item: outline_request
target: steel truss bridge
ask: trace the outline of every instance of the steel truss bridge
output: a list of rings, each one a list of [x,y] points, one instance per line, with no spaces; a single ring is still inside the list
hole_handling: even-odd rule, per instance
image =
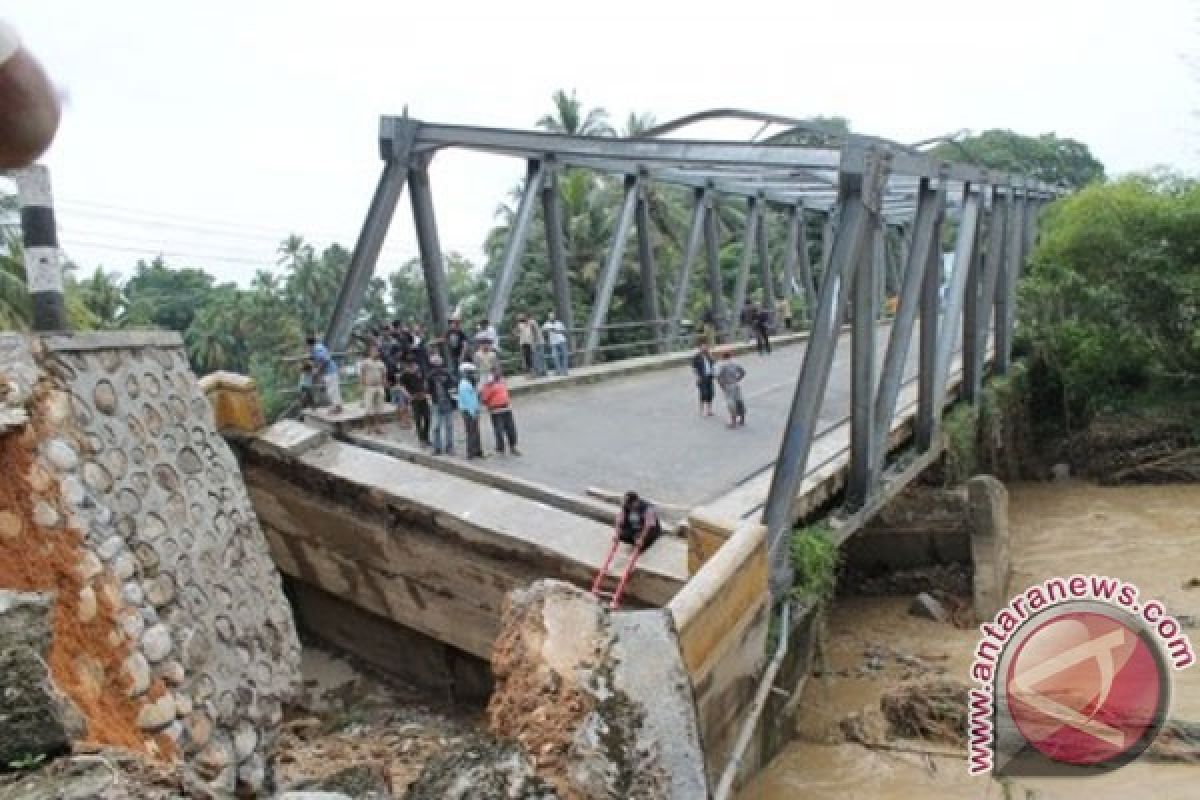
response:
[[[583,335],[582,361],[589,364],[599,349],[629,236],[636,227],[645,323],[660,349],[677,342],[694,267],[705,244],[709,306],[725,325],[744,303],[753,254],[757,251],[765,302],[773,304],[775,283],[768,251],[767,216],[784,214],[788,230],[779,284],[785,298],[801,291],[811,314],[811,332],[763,513],[770,549],[772,594],[779,598],[792,583],[787,547],[791,505],[805,473],[842,323],[849,319],[852,351],[851,375],[850,464],[845,500],[848,509],[865,509],[877,500],[885,479],[887,439],[912,338],[918,339],[918,407],[914,428],[917,454],[934,450],[952,362],[961,350],[963,399],[977,402],[989,352],[996,375],[1009,370],[1017,281],[1035,238],[1039,210],[1063,190],[1021,176],[937,159],[916,147],[855,133],[841,137],[837,148],[785,144],[788,135],[813,129],[797,118],[720,109],[684,117],[632,138],[597,137],[428,123],[402,115],[381,119],[379,145],[384,165],[335,308],[326,343],[338,350],[346,344],[404,188],[407,184],[435,336],[445,332],[449,317],[445,269],[431,193],[429,164],[440,150],[458,149],[523,159],[527,175],[486,315],[495,325],[503,320],[538,204],[542,207],[555,313],[573,328],[559,183],[563,169],[584,169],[621,179],[624,192]],[[655,183],[691,190],[692,212],[670,309],[661,310],[647,191]],[[745,245],[731,299],[724,296],[716,248],[718,202],[745,203]],[[785,128],[763,141],[723,141],[677,138],[674,134],[696,123],[716,119],[742,119]],[[880,298],[890,269],[898,300],[881,363],[876,363]],[[957,222],[951,274],[943,287],[942,235],[950,219]],[[810,262],[808,216],[823,217],[820,270]],[[904,243],[890,259],[884,233],[891,225]]]

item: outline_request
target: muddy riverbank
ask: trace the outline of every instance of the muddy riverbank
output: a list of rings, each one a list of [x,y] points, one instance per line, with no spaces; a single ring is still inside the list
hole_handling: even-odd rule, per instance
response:
[[[914,617],[907,612],[912,597],[840,597],[828,620],[828,640],[821,674],[806,684],[795,741],[740,796],[741,800],[843,800],[847,798],[949,800],[992,798],[1104,800],[1137,796],[1140,800],[1200,798],[1200,767],[1143,760],[1108,775],[1079,781],[1025,780],[1007,784],[967,775],[965,754],[949,744],[899,740],[889,742],[890,749],[872,749],[846,740],[841,721],[867,708],[878,709],[881,695],[888,689],[915,678],[948,678],[968,682],[969,662],[979,634],[974,630]],[[1195,643],[1200,636],[1200,588],[1186,588],[1200,573],[1200,485],[1102,487],[1080,482],[1010,485],[1013,573],[1009,594],[1053,575],[1094,572],[1122,578],[1139,586],[1144,597],[1158,598],[1176,616],[1190,624],[1187,632]],[[1175,674],[1171,716],[1181,719],[1200,720],[1200,666]]]

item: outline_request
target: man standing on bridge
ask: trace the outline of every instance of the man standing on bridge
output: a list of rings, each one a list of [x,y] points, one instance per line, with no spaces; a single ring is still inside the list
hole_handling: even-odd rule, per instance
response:
[[[728,427],[732,428],[745,425],[745,418],[746,410],[740,384],[745,375],[745,370],[732,359],[732,350],[726,350],[722,356],[722,361],[716,371],[716,381],[723,393],[730,416],[730,422]]]
[[[433,410],[433,421],[431,441],[434,455],[453,455],[453,416],[456,406],[453,391],[453,379],[442,363],[442,359],[436,352],[430,355],[430,369],[427,379],[427,390]]]
[[[770,312],[765,306],[755,308],[753,319],[753,328],[757,346],[757,351],[759,355],[771,355],[771,346],[769,336]]]
[[[701,416],[713,416],[711,407],[714,394],[714,364],[707,341],[701,341],[698,351],[692,361],[692,367],[696,377],[696,384],[699,396],[699,412]]]
[[[335,414],[342,414],[342,403],[340,391],[338,367],[325,345],[314,337],[310,336],[305,340],[310,349],[310,356],[314,365],[315,373],[319,377],[325,387],[327,399],[331,406],[331,412]]]
[[[479,416],[481,410],[479,396],[476,388],[477,378],[477,371],[474,365],[469,362],[463,362],[460,368],[461,377],[458,388],[457,404],[463,418],[466,436],[466,455],[468,460],[483,457],[480,433]]]
[[[449,373],[456,378],[458,377],[458,368],[465,355],[467,340],[466,334],[461,328],[461,322],[457,316],[450,319],[449,328],[445,336],[445,357]]]
[[[556,319],[555,314],[551,311],[542,327],[550,346],[556,373],[560,376],[566,376],[568,372],[568,343],[565,326],[561,320]]]
[[[485,377],[480,393],[483,404],[487,407],[495,439],[495,449],[498,454],[505,454],[505,442],[507,438],[508,448],[513,455],[520,456],[521,454],[517,447],[517,433],[509,393],[498,368],[492,375]]]

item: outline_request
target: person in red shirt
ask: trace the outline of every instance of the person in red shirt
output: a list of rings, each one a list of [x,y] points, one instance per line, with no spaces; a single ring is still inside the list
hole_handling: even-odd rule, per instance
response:
[[[522,455],[517,447],[517,433],[508,390],[501,373],[497,369],[481,387],[480,396],[484,406],[488,409],[495,440],[496,453],[504,454],[506,448],[505,438],[512,455]]]

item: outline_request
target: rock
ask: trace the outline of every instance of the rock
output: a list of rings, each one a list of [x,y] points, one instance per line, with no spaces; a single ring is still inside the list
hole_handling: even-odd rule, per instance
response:
[[[144,601],[144,593],[140,585],[135,581],[128,581],[123,584],[122,591],[122,599],[130,606],[137,607],[142,605]]]
[[[105,562],[111,561],[124,551],[125,547],[125,543],[120,536],[114,535],[103,541],[96,550],[97,555]]]
[[[131,640],[136,641],[140,639],[145,627],[145,623],[140,613],[133,609],[126,609],[121,612],[119,616],[119,625],[126,636]]]
[[[79,460],[75,451],[68,443],[61,439],[55,439],[48,442],[44,447],[45,457],[59,470],[65,472],[73,471],[78,466]]]
[[[128,694],[133,697],[142,696],[148,689],[151,682],[151,674],[149,664],[142,653],[134,651],[124,661],[123,668],[127,680]]]
[[[142,649],[149,661],[156,663],[165,659],[171,652],[173,644],[169,630],[163,624],[157,624],[144,631],[141,641]]]
[[[196,711],[187,716],[184,724],[189,740],[198,747],[204,747],[210,741],[213,730],[213,724],[211,718],[202,711]]]
[[[34,754],[54,755],[66,748],[73,739],[82,738],[86,731],[86,721],[68,698],[53,684],[46,661],[52,638],[53,600],[51,594],[0,590],[0,769],[12,761]]]
[[[190,695],[186,692],[175,692],[176,713],[178,717],[185,718],[193,712],[193,702]]]
[[[117,397],[113,385],[106,379],[98,382],[95,387],[93,397],[95,407],[101,412],[105,414],[111,415],[115,413],[117,404]]]
[[[0,510],[0,538],[6,538],[10,539],[18,537],[22,533],[24,528],[24,524],[20,517],[10,511],[4,510]]]
[[[122,581],[127,581],[134,577],[137,572],[137,561],[131,553],[127,552],[121,552],[116,558],[113,564],[113,570],[118,579]]]
[[[51,621],[54,602],[51,595],[37,592],[23,592],[0,589],[0,648],[23,646],[28,647],[41,657],[48,652],[52,634]]]
[[[175,704],[171,695],[167,692],[156,700],[144,705],[138,715],[137,724],[141,730],[151,732],[162,730],[175,720]]]
[[[44,528],[54,528],[59,526],[62,518],[58,511],[50,504],[44,500],[39,499],[35,503],[33,509],[33,520],[37,526]]]
[[[35,649],[22,645],[0,648],[0,683],[3,687],[0,697],[0,718],[3,722],[3,734],[0,738],[0,765],[5,765],[35,755],[55,756],[69,750],[71,735],[73,709],[69,709],[69,703],[52,684],[46,664]]]
[[[277,796],[277,800],[354,800],[341,792],[314,791],[287,791]]]
[[[237,773],[237,786],[239,794],[246,795],[257,795],[262,789],[266,779],[266,769],[262,757],[256,754],[240,766]]]
[[[390,797],[387,778],[383,771],[378,766],[367,764],[360,764],[342,769],[318,781],[304,783],[295,787],[293,791],[304,790],[298,793],[330,793],[336,796],[344,796],[364,800],[384,800]]]
[[[213,738],[199,753],[194,759],[193,763],[199,774],[207,780],[217,779],[232,764],[233,758],[231,747],[224,741],[218,738]]]
[[[160,608],[169,604],[175,599],[176,593],[174,581],[169,574],[163,573],[150,580],[146,581],[144,585],[144,593],[147,600],[153,605]]]
[[[946,608],[935,598],[928,593],[922,592],[915,597],[909,608],[909,614],[922,618],[933,620],[942,623],[950,621],[950,615]]]
[[[604,787],[587,787],[592,790],[568,794],[555,792],[535,771],[531,760],[516,746],[472,736],[451,742],[426,762],[416,780],[410,784],[405,797],[415,800],[470,800],[477,798],[554,798],[560,797],[601,798],[636,795],[616,795],[605,793]],[[300,800],[327,800],[322,796],[313,797],[302,792],[294,792],[280,796]],[[337,792],[332,795],[338,798],[347,796]]]
[[[69,475],[60,480],[61,495],[64,501],[72,508],[84,508],[90,505],[84,485],[75,475]]]
[[[90,581],[104,571],[104,565],[95,554],[90,551],[85,551],[82,555],[77,569],[81,579],[85,583]]]
[[[237,728],[234,738],[234,746],[235,754],[239,762],[244,761],[250,757],[254,752],[258,742],[258,735],[256,730],[251,726],[247,724],[243,724]]]
[[[1051,479],[1055,482],[1061,482],[1069,480],[1071,475],[1071,470],[1069,464],[1063,463],[1059,463],[1051,466]]]
[[[182,665],[177,661],[170,661],[161,665],[159,669],[160,676],[170,685],[174,687],[181,686],[186,678],[186,673]]]
[[[174,742],[178,744],[186,733],[185,728],[178,718],[178,707],[177,710],[177,718],[168,725],[161,733],[167,736]]]
[[[77,615],[80,621],[86,623],[91,622],[96,616],[98,610],[97,597],[94,589],[90,585],[86,585],[80,590],[79,595]]]
[[[565,797],[700,797],[707,793],[698,725],[686,674],[668,617],[658,610],[611,616],[584,591],[558,581],[544,580],[510,594],[491,659],[495,686],[487,708],[488,729],[502,740],[521,742],[522,759],[537,764],[537,775]],[[497,790],[493,797],[520,785],[519,761],[485,743],[476,783]],[[433,782],[444,794],[420,794],[416,797],[460,797],[460,785],[441,785]],[[469,774],[472,753],[445,753],[447,758],[461,760]]]

